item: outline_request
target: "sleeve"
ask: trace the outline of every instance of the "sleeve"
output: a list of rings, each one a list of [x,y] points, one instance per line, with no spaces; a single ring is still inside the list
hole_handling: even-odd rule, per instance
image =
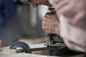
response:
[[[66,3],[70,5],[66,5],[66,7],[63,7],[67,10],[66,11],[63,9],[61,10],[63,13],[59,14],[57,13],[60,13],[60,10],[58,12],[57,8],[61,5],[59,4],[64,1],[60,0],[58,0],[52,1],[54,0],[49,0],[51,4],[55,7],[57,15],[58,15],[60,22],[60,34],[62,37],[65,43],[69,49],[76,51],[85,52],[86,54],[86,6],[83,5],[86,5],[86,3],[83,1],[86,1],[86,0],[70,0],[72,1],[69,0],[64,0],[66,1],[68,2]],[[66,15],[64,14],[64,12],[69,14]],[[73,18],[68,18],[72,16],[73,16]],[[71,7],[67,7],[68,6],[73,6]],[[77,1],[79,2],[74,2]],[[72,5],[71,3],[72,2]]]
[[[86,53],[86,30],[83,29],[73,25],[70,23],[71,20],[61,15],[60,16],[60,32],[63,39],[65,43],[69,49],[77,51],[84,52]],[[83,20],[83,22],[84,22],[84,21]],[[85,23],[86,23],[86,22],[85,21]]]

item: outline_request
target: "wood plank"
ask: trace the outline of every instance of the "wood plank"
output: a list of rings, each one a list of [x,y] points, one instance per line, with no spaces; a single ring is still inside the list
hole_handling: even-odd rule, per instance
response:
[[[20,53],[1,53],[0,51],[0,57],[63,57],[65,56],[51,56],[45,55],[47,56],[43,55],[40,55],[32,54]],[[79,55],[67,56],[66,57],[86,57],[86,54],[79,54]]]
[[[50,56],[39,55],[31,54],[19,53],[13,53],[15,54],[11,53],[0,53],[0,57],[52,57]],[[54,57],[55,57],[55,56],[54,55]],[[56,55],[56,57],[57,57],[57,56]]]

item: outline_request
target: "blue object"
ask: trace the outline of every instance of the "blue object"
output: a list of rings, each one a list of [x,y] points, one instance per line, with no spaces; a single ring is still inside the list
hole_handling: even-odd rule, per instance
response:
[[[11,49],[15,49],[19,47],[23,48],[24,49],[26,53],[31,53],[31,50],[30,50],[28,45],[26,43],[22,42],[17,42],[13,44],[10,48]]]
[[[16,15],[16,4],[12,1],[14,0],[0,0],[0,28],[4,25],[15,15]]]
[[[16,9],[16,5],[21,4],[23,3],[19,1],[15,2],[12,0],[0,0],[0,31],[1,33],[1,29],[8,23],[12,21],[11,19],[15,16],[16,16],[16,11],[17,13]]]

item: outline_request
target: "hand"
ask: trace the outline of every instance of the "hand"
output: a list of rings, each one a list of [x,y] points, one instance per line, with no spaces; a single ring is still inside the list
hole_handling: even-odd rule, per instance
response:
[[[28,2],[35,8],[39,5],[43,5],[41,4],[46,5],[50,7],[53,6],[47,1],[49,0],[30,0],[33,2]],[[19,0],[24,3],[28,0]]]
[[[59,21],[58,18],[55,13],[47,13],[43,19],[42,26],[43,29],[47,32],[51,34],[56,34],[60,35],[60,30],[58,29],[60,29],[59,25]]]

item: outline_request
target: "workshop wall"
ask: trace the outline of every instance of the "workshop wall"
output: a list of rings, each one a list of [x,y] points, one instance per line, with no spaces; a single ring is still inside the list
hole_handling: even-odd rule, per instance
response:
[[[40,10],[41,10],[40,7],[36,8],[34,8],[28,4],[22,4],[24,5],[19,5],[17,8],[19,18],[22,30],[21,33],[21,37],[28,38],[32,38],[39,37],[37,38],[41,37],[39,38],[44,37],[46,37],[47,34],[46,33],[42,28],[42,23],[44,12],[43,14],[41,13],[42,14],[38,13],[39,11]],[[41,14],[41,18],[40,16]],[[43,11],[41,11],[41,12],[42,12]],[[45,11],[45,13],[46,13],[46,12]]]

